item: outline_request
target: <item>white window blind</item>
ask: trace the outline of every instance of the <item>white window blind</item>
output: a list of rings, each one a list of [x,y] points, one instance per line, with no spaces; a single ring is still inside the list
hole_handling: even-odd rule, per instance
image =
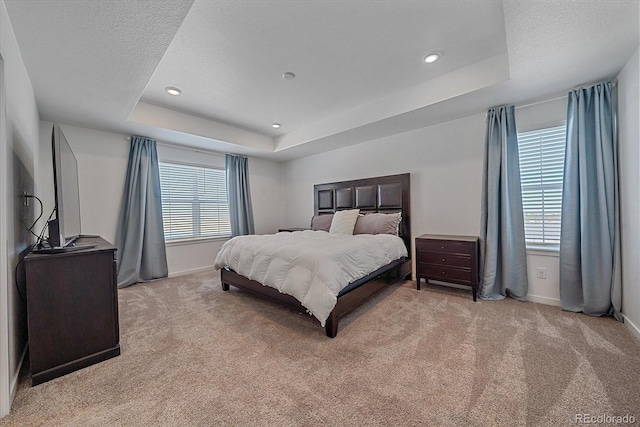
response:
[[[224,170],[205,167],[168,163],[159,163],[161,189],[163,221],[165,240],[222,237],[230,236],[231,233],[226,188],[226,175]]]
[[[560,244],[561,210],[566,127],[560,126],[519,133],[518,142],[526,242],[529,245],[543,245],[556,246]]]

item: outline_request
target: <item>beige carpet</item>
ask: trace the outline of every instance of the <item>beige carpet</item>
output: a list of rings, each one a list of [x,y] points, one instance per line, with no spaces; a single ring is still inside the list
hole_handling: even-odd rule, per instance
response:
[[[342,322],[337,338],[328,339],[316,319],[236,290],[225,292],[220,289],[218,274],[211,271],[138,285],[119,291],[122,355],[32,388],[23,377],[10,415],[0,421],[0,426],[91,426],[143,426],[147,425],[206,426],[226,425],[303,426],[325,425],[342,426],[498,426],[576,425],[576,414],[607,416],[632,415],[640,423],[640,342],[621,324],[611,319],[562,312],[555,307],[511,300],[473,303],[469,293],[432,286],[417,292],[414,282],[393,286]]]

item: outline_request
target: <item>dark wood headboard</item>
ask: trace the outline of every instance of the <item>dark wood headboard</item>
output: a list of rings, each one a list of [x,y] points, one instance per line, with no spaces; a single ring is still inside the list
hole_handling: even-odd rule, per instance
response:
[[[332,214],[339,210],[358,209],[364,214],[373,212],[386,213],[402,212],[402,217],[400,228],[400,236],[404,241],[409,254],[411,253],[410,206],[410,173],[402,174],[314,185],[314,215]]]

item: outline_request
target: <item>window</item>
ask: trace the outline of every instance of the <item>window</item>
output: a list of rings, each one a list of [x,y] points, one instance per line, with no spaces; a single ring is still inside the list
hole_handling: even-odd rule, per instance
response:
[[[518,142],[526,242],[528,246],[558,246],[560,242],[561,210],[566,127],[561,126],[518,133]]]
[[[165,240],[192,239],[203,238],[226,237],[231,235],[226,186],[226,175],[224,170],[206,167],[167,163],[160,163],[159,168],[161,188],[163,221]]]

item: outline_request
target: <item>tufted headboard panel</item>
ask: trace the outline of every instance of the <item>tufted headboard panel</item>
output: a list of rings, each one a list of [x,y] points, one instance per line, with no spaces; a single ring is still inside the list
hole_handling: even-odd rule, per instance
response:
[[[340,210],[353,209],[359,209],[364,214],[373,212],[386,213],[402,212],[402,217],[400,228],[400,236],[404,241],[410,255],[411,252],[410,205],[410,173],[402,174],[314,185],[314,215],[330,214]]]

